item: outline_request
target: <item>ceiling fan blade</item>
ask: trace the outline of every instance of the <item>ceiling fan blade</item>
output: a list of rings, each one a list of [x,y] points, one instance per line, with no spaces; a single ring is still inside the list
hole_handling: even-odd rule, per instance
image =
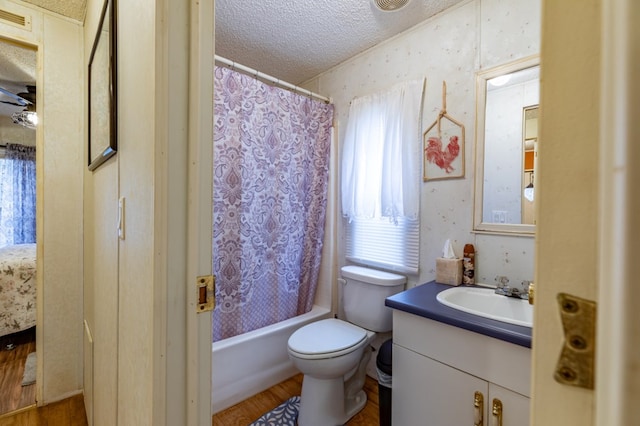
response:
[[[25,106],[29,103],[33,103],[23,98],[22,97],[11,92],[1,87],[0,88],[0,93],[12,98],[17,102],[19,103],[19,106]]]
[[[17,103],[6,101],[0,101],[0,103],[2,103],[14,106],[20,107],[24,107],[25,105]]]
[[[28,103],[35,104],[36,100],[36,97],[34,93],[21,92],[16,95]]]

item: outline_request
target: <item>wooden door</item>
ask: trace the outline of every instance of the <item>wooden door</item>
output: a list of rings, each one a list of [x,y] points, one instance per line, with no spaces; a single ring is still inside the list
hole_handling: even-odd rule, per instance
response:
[[[539,175],[540,201],[537,213],[536,285],[537,289],[534,330],[532,425],[623,425],[640,424],[640,409],[638,405],[640,374],[634,366],[640,362],[637,310],[640,288],[634,279],[635,254],[639,252],[640,170],[633,162],[640,158],[640,149],[637,142],[640,137],[640,86],[637,81],[640,59],[637,54],[640,42],[640,30],[636,22],[640,14],[640,4],[633,0],[574,0],[563,2],[544,0],[543,5],[543,20],[540,169]],[[595,386],[593,390],[562,385],[554,381],[553,373],[564,339],[556,299],[558,292],[565,292],[598,302],[596,345]]]
[[[593,423],[594,391],[561,384],[554,380],[554,373],[564,340],[557,299],[558,293],[564,292],[590,300],[598,300],[598,170],[600,58],[600,0],[570,0],[566,1],[544,0],[542,21],[540,125],[536,202],[537,211],[535,283],[536,289],[534,324],[532,384],[532,425],[589,425]]]

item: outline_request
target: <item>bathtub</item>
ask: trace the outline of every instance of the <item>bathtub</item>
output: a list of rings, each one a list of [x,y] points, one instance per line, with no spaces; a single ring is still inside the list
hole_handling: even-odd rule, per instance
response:
[[[331,313],[329,309],[318,306],[314,306],[310,312],[273,325],[219,341],[212,344],[212,406],[213,414],[223,410],[293,376],[298,373],[288,357],[287,348],[287,342],[291,334],[299,328],[311,322],[330,317]]]

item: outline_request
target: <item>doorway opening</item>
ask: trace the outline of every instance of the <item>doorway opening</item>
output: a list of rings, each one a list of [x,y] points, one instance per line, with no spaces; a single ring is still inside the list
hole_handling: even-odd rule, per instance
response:
[[[37,49],[0,37],[0,288],[4,296],[0,302],[0,401],[0,416],[12,411],[23,409],[36,403],[36,261],[36,127],[37,123],[36,102],[36,87]]]

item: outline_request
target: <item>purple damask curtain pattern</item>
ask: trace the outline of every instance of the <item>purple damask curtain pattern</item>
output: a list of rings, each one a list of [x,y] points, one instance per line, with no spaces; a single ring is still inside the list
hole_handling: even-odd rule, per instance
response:
[[[213,314],[213,341],[240,334],[284,320],[309,311],[312,307],[319,274],[326,209],[333,106],[261,82],[251,77],[223,67],[216,67],[214,104],[215,124],[214,136],[213,243],[213,267],[216,278],[216,307]]]

